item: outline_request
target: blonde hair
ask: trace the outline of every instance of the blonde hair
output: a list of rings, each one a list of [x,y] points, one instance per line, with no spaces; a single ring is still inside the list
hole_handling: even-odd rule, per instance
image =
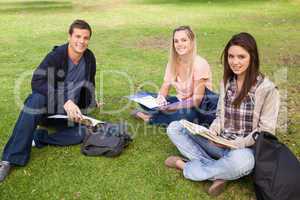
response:
[[[180,26],[173,30],[173,33],[171,41],[170,52],[168,64],[170,68],[172,80],[175,81],[175,80],[177,76],[176,68],[179,64],[179,56],[177,52],[176,51],[174,44],[174,37],[176,32],[179,31],[185,31],[188,37],[191,41],[192,43],[192,47],[191,51],[188,56],[189,56],[189,61],[187,69],[187,77],[191,79],[193,66],[194,65],[197,53],[196,41],[196,37],[194,33],[190,27],[188,26]]]

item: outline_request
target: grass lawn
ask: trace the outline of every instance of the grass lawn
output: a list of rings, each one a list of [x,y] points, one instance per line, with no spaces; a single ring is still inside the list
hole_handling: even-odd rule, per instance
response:
[[[102,120],[113,122],[126,122],[135,141],[118,158],[86,157],[80,154],[80,145],[58,148],[49,146],[42,149],[33,148],[30,161],[26,167],[16,167],[5,182],[0,185],[0,200],[29,199],[57,199],[62,200],[81,199],[213,199],[205,193],[211,182],[194,182],[186,180],[179,171],[168,169],[164,166],[164,160],[170,155],[179,153],[171,143],[165,134],[165,129],[146,125],[130,117],[129,112],[136,106],[122,97],[140,89],[155,91],[161,85],[168,54],[169,42],[172,30],[179,25],[190,25],[196,33],[199,54],[206,58],[212,67],[214,90],[218,92],[218,84],[221,80],[222,70],[219,59],[225,44],[233,34],[244,31],[252,33],[257,40],[261,57],[262,71],[279,86],[283,102],[281,111],[278,135],[300,159],[300,45],[300,22],[300,0],[251,1],[223,0],[206,1],[202,0],[104,0],[67,1],[3,0],[0,4],[0,92],[0,149],[2,150],[10,135],[19,113],[21,104],[31,90],[30,81],[32,72],[51,48],[66,41],[68,25],[75,19],[80,18],[87,20],[93,28],[93,35],[89,46],[95,53],[97,60],[97,97],[106,103],[103,109],[93,111],[91,115]],[[217,198],[221,200],[247,200],[254,196],[251,179],[247,177],[229,183],[224,193]]]

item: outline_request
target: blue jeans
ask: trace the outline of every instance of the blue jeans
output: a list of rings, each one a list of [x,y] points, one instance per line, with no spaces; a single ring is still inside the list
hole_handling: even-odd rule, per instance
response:
[[[7,161],[14,165],[18,165],[23,166],[27,163],[30,157],[31,147],[33,138],[37,147],[42,147],[49,144],[62,146],[67,145],[76,144],[81,143],[84,138],[86,131],[84,126],[75,125],[71,127],[68,127],[66,121],[59,123],[55,122],[51,124],[55,127],[53,128],[58,128],[56,133],[52,134],[48,134],[48,131],[46,130],[37,129],[37,126],[47,118],[47,101],[46,97],[38,93],[33,93],[28,96],[25,102],[22,110],[17,121],[12,134],[3,151],[2,160]]]
[[[246,175],[250,173],[254,167],[254,155],[252,150],[248,148],[236,149],[222,148],[218,147],[211,143],[206,139],[200,136],[192,135],[180,122],[176,121],[170,124],[167,129],[167,133],[172,142],[173,142],[182,155],[189,159],[190,161],[186,163],[183,170],[183,174],[185,178],[196,181],[211,180],[215,180],[219,179],[226,180],[234,180]]]
[[[142,105],[139,105],[147,112],[153,116],[150,119],[149,124],[156,125],[161,125],[166,126],[172,122],[173,121],[175,121],[183,119],[208,127],[212,122],[215,118],[216,110],[219,96],[213,92],[206,88],[204,96],[199,107],[198,108],[192,107],[194,108],[185,108],[177,110],[173,112],[165,112],[148,108]],[[176,98],[178,97],[171,96],[167,96],[166,99],[169,103],[174,103],[180,101]],[[147,93],[150,95],[156,98],[158,94],[152,93]]]

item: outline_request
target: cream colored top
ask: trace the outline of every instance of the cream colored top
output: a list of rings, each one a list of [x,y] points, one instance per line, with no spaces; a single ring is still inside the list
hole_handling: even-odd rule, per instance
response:
[[[255,142],[252,136],[256,131],[259,132],[265,131],[271,133],[275,135],[275,132],[280,105],[280,97],[279,92],[275,84],[265,77],[263,82],[259,85],[255,92],[253,99],[254,103],[253,120],[252,134],[251,132],[247,137],[245,137],[241,140],[237,140],[235,143],[237,146],[244,147],[252,146]],[[225,114],[225,98],[228,85],[224,86],[223,81],[221,81],[220,94],[217,109],[216,117],[210,126],[210,130],[212,134],[219,135],[224,130]]]
[[[181,80],[178,75],[174,81],[173,78],[172,80],[171,69],[170,65],[167,65],[164,78],[164,82],[165,82],[173,86],[176,90],[177,94],[176,96],[181,100],[186,99],[192,96],[193,95],[194,87],[194,82],[202,79],[206,79],[206,81],[205,85],[208,89],[212,90],[212,76],[210,67],[207,61],[203,58],[199,56],[197,56],[192,71],[192,77],[187,79],[188,80]]]

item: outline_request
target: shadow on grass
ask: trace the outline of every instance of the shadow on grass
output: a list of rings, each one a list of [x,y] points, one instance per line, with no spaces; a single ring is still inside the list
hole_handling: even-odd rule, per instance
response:
[[[1,2],[0,5],[0,13],[2,14],[6,14],[20,12],[38,12],[58,10],[65,10],[72,9],[73,7],[72,3],[69,1],[22,1],[18,2]]]

